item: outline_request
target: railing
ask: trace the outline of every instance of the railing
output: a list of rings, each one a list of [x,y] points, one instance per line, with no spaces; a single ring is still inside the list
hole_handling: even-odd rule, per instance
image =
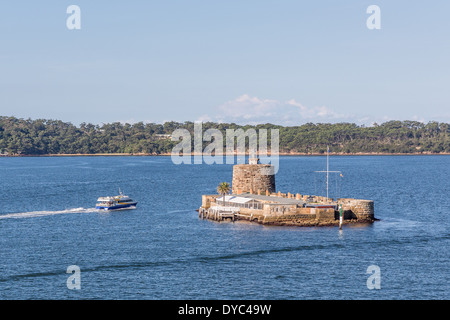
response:
[[[256,202],[238,203],[240,204],[225,201],[225,204],[223,204],[223,201],[217,201],[219,202],[215,202],[217,207],[228,208],[228,207],[235,208],[240,208],[257,209],[262,210],[263,208],[263,203]]]

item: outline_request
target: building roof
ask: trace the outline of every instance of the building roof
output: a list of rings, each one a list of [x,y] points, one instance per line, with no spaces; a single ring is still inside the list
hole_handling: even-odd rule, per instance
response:
[[[231,195],[227,195],[229,196],[225,196],[225,202],[237,203],[244,204],[254,200],[254,199],[239,196]],[[216,199],[216,202],[219,202],[224,201],[223,196]]]
[[[274,196],[261,195],[251,194],[242,194],[237,197],[249,199],[249,201],[252,200],[256,200],[264,202],[274,202],[278,204],[292,205],[296,205],[298,204],[302,205],[306,202],[302,200],[298,200],[294,198],[286,198]]]

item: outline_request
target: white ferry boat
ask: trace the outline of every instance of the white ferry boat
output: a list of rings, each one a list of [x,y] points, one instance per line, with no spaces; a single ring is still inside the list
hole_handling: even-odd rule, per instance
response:
[[[105,210],[130,209],[132,209],[136,208],[137,202],[133,200],[128,196],[124,195],[123,194],[119,188],[119,195],[117,196],[99,197],[97,200],[96,209]]]

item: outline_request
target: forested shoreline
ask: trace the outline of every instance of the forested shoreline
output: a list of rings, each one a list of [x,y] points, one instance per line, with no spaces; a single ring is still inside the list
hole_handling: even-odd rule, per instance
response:
[[[138,122],[134,124],[122,123],[117,122],[99,125],[83,123],[78,126],[71,123],[57,120],[38,119],[34,120],[0,116],[0,155],[6,156],[45,155],[62,155],[127,154],[139,154],[160,155],[169,154],[179,142],[170,140],[171,134],[177,129],[187,129],[194,137],[194,122],[167,122],[163,124]],[[203,131],[212,128],[220,130],[225,138],[227,129],[256,129],[269,129],[268,136],[270,141],[270,129],[279,129],[279,153],[286,154],[321,154],[325,152],[328,144],[332,153],[348,154],[431,154],[450,153],[450,124],[432,121],[427,124],[415,121],[389,121],[378,125],[366,126],[350,123],[311,123],[288,127],[270,124],[252,125],[239,125],[232,123],[220,123],[206,122],[202,124]],[[211,142],[204,142],[205,147]]]

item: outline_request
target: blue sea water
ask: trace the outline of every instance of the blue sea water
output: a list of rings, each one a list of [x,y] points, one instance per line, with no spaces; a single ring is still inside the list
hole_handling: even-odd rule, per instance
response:
[[[214,193],[217,185],[232,178],[232,165],[174,165],[169,157],[80,157],[0,158],[0,299],[344,299],[450,299],[449,253],[450,247],[449,156],[331,156],[329,170],[341,170],[344,176],[339,185],[331,178],[330,189],[342,196],[375,200],[375,216],[381,220],[366,226],[344,226],[342,233],[335,227],[273,227],[241,222],[215,222],[199,219],[196,210],[201,204],[201,195]],[[281,157],[279,171],[276,177],[277,189],[286,192],[306,194],[323,193],[324,177],[314,172],[325,168],[325,157]],[[117,194],[119,188],[139,202],[136,210],[98,213],[94,208],[97,197]],[[69,290],[66,283],[69,276],[66,271],[70,265],[78,265],[81,271],[81,290]],[[380,289],[369,289],[367,268],[373,265],[379,267]]]

